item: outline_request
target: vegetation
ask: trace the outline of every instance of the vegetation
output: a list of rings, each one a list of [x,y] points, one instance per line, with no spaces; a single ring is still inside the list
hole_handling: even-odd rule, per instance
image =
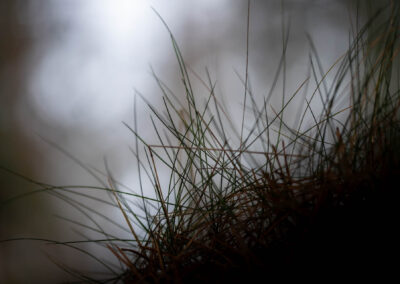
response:
[[[160,111],[148,104],[154,116],[152,122],[159,141],[158,145],[149,145],[137,131],[138,118],[132,126],[126,124],[136,138],[135,148],[131,150],[137,158],[141,194],[123,191],[108,171],[108,185],[100,189],[108,191],[123,215],[131,235],[131,240],[123,240],[97,226],[91,230],[103,233],[106,241],[87,239],[106,246],[122,265],[116,270],[97,257],[93,256],[114,274],[108,280],[76,274],[82,281],[105,282],[121,281],[125,283],[192,282],[217,283],[249,281],[257,277],[313,275],[313,271],[340,274],[346,272],[367,274],[394,272],[395,264],[389,261],[395,242],[397,188],[397,177],[400,173],[400,127],[398,110],[400,106],[398,53],[399,49],[399,4],[393,1],[389,6],[376,12],[354,36],[347,52],[324,72],[317,53],[311,42],[310,75],[291,96],[282,98],[281,110],[276,110],[268,104],[276,84],[274,84],[261,106],[249,88],[247,70],[244,80],[243,124],[236,130],[226,111],[214,92],[215,85],[209,75],[203,80],[186,66],[176,41],[169,29],[186,94],[186,101],[182,103],[154,73],[154,77],[163,94],[164,109]],[[290,125],[283,119],[288,107],[297,97],[303,95],[304,106],[299,111],[295,125]],[[193,93],[191,77],[196,77],[208,90],[207,98],[202,101]],[[275,81],[284,76],[285,52],[287,40],[284,35],[284,48]],[[145,180],[151,181],[156,197],[144,195]],[[43,188],[38,191],[56,192],[64,188],[38,184]],[[160,177],[160,169],[169,174],[167,181]],[[322,105],[318,111],[312,108],[314,100]],[[315,81],[316,87],[309,91],[309,81]],[[62,244],[75,247],[73,242]],[[146,159],[140,159],[142,150]],[[327,75],[334,79],[327,82]],[[247,119],[250,112],[254,119]]]

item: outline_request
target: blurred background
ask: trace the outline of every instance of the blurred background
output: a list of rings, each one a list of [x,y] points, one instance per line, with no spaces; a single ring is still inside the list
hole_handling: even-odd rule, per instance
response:
[[[137,191],[137,173],[135,159],[128,148],[134,144],[134,136],[121,122],[133,125],[133,106],[136,89],[157,108],[162,106],[162,95],[151,73],[151,67],[178,97],[184,97],[179,71],[168,32],[151,7],[161,15],[175,36],[188,66],[206,80],[206,67],[216,83],[216,93],[232,113],[241,109],[244,88],[235,72],[244,77],[246,61],[247,1],[241,0],[163,1],[147,0],[40,0],[36,1],[2,0],[0,6],[0,200],[0,240],[27,237],[51,239],[59,241],[78,240],[91,233],[63,218],[89,223],[87,216],[62,197],[44,193],[27,196],[10,202],[10,198],[40,188],[13,172],[38,181],[54,185],[99,185],[98,181],[80,166],[56,148],[61,148],[76,157],[86,165],[104,172],[105,157],[116,179]],[[350,19],[355,20],[357,1],[334,0],[299,0],[271,1],[251,0],[249,71],[252,91],[259,99],[266,95],[272,83],[282,52],[282,31],[289,27],[290,34],[286,59],[287,69],[285,92],[289,97],[307,77],[310,47],[306,34],[310,34],[320,55],[323,66],[326,71],[348,48],[352,26]],[[72,264],[84,271],[97,269],[99,264],[89,260],[78,251],[37,241],[14,241],[0,244],[0,283],[49,283],[66,281],[72,278],[51,261]],[[148,141],[156,141],[149,120],[149,109],[138,99],[138,130]],[[83,198],[85,206],[94,206],[108,217],[123,224],[121,214]],[[204,99],[208,94],[198,81],[195,85],[196,95]],[[282,93],[281,81],[271,102],[280,104]],[[115,235],[128,233],[116,228]],[[98,251],[95,247],[87,247],[91,251]],[[366,16],[360,12],[360,20]]]

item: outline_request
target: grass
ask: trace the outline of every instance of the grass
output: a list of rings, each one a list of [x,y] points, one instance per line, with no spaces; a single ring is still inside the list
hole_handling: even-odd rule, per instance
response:
[[[205,79],[186,66],[177,42],[166,24],[179,66],[187,101],[179,100],[163,81],[154,73],[155,79],[163,95],[164,108],[160,110],[147,103],[153,115],[151,119],[159,143],[155,145],[147,143],[137,131],[136,102],[134,125],[126,125],[137,139],[132,151],[137,160],[140,184],[138,192],[124,191],[107,168],[107,182],[97,173],[77,162],[104,185],[85,189],[108,191],[110,200],[97,199],[97,201],[118,207],[126,223],[122,228],[129,232],[130,238],[122,239],[104,230],[91,215],[95,214],[121,228],[117,222],[71,197],[67,194],[95,200],[95,196],[85,194],[82,190],[71,192],[71,186],[56,187],[30,180],[39,186],[37,192],[49,192],[69,203],[87,217],[91,225],[71,221],[104,237],[98,240],[85,237],[84,241],[54,242],[90,254],[76,245],[87,242],[105,246],[119,262],[120,267],[114,267],[99,256],[89,255],[111,273],[109,278],[99,279],[98,275],[90,276],[61,266],[84,282],[164,283],[223,283],[249,281],[260,278],[314,275],[323,272],[327,275],[350,273],[355,274],[394,273],[395,264],[390,261],[395,242],[397,188],[400,153],[399,110],[400,105],[399,82],[399,3],[391,2],[387,7],[376,12],[353,36],[348,50],[327,71],[323,70],[319,57],[311,40],[310,74],[290,97],[283,96],[281,110],[276,110],[268,103],[278,80],[285,78],[285,54],[288,41],[284,31],[282,59],[269,94],[260,105],[248,85],[248,60],[243,81],[244,96],[241,128],[236,128],[214,91],[215,84],[208,72]],[[299,107],[295,125],[290,125],[284,120],[288,107],[302,95],[303,107]],[[191,81],[193,77],[200,81],[208,92],[204,100],[194,93]],[[154,196],[146,196],[144,187],[149,184],[154,188]],[[311,107],[316,100],[323,106],[318,110]],[[160,172],[169,174],[167,179],[161,177]],[[310,90],[309,86],[313,81],[316,86]],[[327,76],[334,79],[328,83]]]

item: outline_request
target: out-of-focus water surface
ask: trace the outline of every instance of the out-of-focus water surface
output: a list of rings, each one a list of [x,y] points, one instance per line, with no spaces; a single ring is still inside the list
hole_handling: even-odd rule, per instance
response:
[[[184,97],[179,71],[168,32],[152,8],[158,12],[169,26],[179,44],[187,65],[205,79],[206,66],[216,84],[216,93],[224,100],[226,108],[233,113],[240,111],[244,88],[235,72],[244,77],[246,56],[247,1],[204,1],[87,0],[31,1],[3,0],[0,4],[0,130],[1,139],[0,166],[45,183],[56,185],[100,185],[97,180],[58,149],[62,148],[87,165],[104,172],[104,157],[117,180],[137,190],[137,174],[134,156],[129,152],[135,138],[121,122],[133,125],[133,104],[136,90],[157,107],[162,107],[161,93],[151,74],[151,67],[165,81],[178,97]],[[249,59],[249,71],[252,90],[259,99],[266,95],[272,82],[282,51],[282,22],[290,32],[286,61],[287,69],[285,92],[289,97],[307,77],[310,47],[306,33],[312,37],[326,71],[347,48],[351,29],[350,20],[355,14],[354,3],[349,1],[282,1],[270,1],[252,0],[251,5]],[[5,205],[0,207],[0,239],[27,237],[47,238],[62,241],[83,239],[82,234],[91,236],[92,232],[61,218],[66,218],[93,226],[86,216],[61,196],[40,193],[6,203],[12,197],[39,188],[30,181],[24,180],[3,169],[0,173],[0,199]],[[68,280],[68,275],[51,262],[46,254],[56,262],[73,264],[83,270],[94,270],[99,266],[77,251],[36,241],[17,241],[0,244],[0,283],[38,283]],[[148,141],[157,141],[149,119],[150,112],[143,102],[138,100],[138,130]],[[90,208],[95,208],[112,219],[123,223],[120,213],[76,195],[75,200]],[[207,91],[193,78],[197,97],[206,97]],[[108,224],[103,218],[104,225],[117,235],[128,236],[127,232]],[[282,94],[281,81],[271,102],[279,104]],[[238,124],[241,117],[236,115],[233,120]],[[99,252],[93,244],[89,249]],[[85,209],[91,216],[95,214]]]

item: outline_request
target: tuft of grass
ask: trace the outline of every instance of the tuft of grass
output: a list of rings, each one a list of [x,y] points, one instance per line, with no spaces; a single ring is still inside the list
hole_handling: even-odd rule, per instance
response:
[[[75,245],[81,241],[104,245],[121,264],[116,268],[96,256],[91,256],[109,271],[111,276],[106,279],[93,278],[63,267],[85,282],[164,283],[225,283],[264,279],[275,275],[284,278],[290,274],[299,276],[316,272],[339,273],[393,272],[394,266],[390,261],[390,251],[395,244],[396,205],[400,156],[400,134],[398,110],[400,106],[399,79],[399,4],[392,1],[389,6],[376,12],[353,37],[348,50],[325,72],[311,39],[310,74],[288,98],[283,97],[281,110],[276,110],[268,104],[275,89],[275,82],[262,105],[256,103],[255,96],[248,87],[248,65],[245,72],[243,116],[240,130],[235,129],[226,110],[215,93],[215,84],[207,71],[205,80],[186,66],[182,54],[172,33],[161,18],[171,37],[172,45],[179,65],[186,101],[179,100],[159,77],[152,73],[163,95],[164,108],[160,110],[147,103],[153,115],[151,121],[159,141],[157,145],[147,143],[137,131],[136,100],[134,125],[125,124],[135,136],[135,147],[131,149],[136,158],[140,182],[140,193],[125,192],[107,168],[107,183],[100,179],[104,186],[90,188],[108,192],[113,203],[100,199],[96,200],[119,208],[127,226],[122,226],[103,214],[69,197],[64,191],[86,198],[97,199],[80,191],[70,191],[71,186],[55,187],[34,181],[40,188],[37,192],[49,192],[66,201],[79,210],[92,222],[92,226],[77,224],[103,235],[104,239],[57,243],[81,250]],[[107,232],[92,217],[94,213],[130,233],[131,239],[122,239]],[[288,106],[303,93],[304,105],[299,110],[295,125],[289,125],[284,119]],[[285,55],[287,40],[284,32],[282,57],[274,82],[285,77]],[[193,77],[199,80],[209,92],[202,99],[194,93],[191,82]],[[152,184],[155,196],[145,196],[144,184]],[[312,109],[315,100],[322,103],[321,109]],[[251,121],[244,114],[250,110],[254,117]],[[315,89],[309,90],[309,81],[315,82]],[[159,172],[168,173],[168,179],[162,179]],[[98,173],[86,168],[95,177],[99,177]],[[334,79],[328,84],[327,75]]]

